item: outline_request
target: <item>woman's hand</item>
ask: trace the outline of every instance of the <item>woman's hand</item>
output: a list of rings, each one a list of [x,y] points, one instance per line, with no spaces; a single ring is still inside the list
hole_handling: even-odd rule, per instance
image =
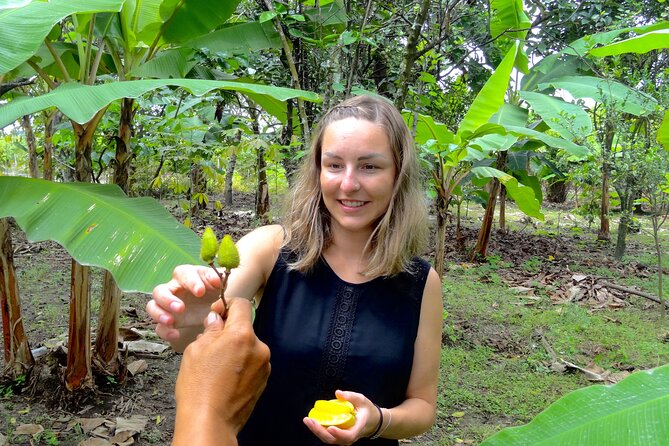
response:
[[[181,351],[203,331],[203,322],[209,313],[211,304],[219,298],[220,277],[210,267],[191,265],[180,265],[175,268],[172,279],[168,282],[155,287],[153,291],[153,298],[147,303],[146,310],[156,324],[156,332],[160,338],[170,342],[175,350]]]
[[[304,424],[323,442],[327,444],[349,445],[361,438],[367,437],[375,431],[380,421],[378,411],[372,402],[362,394],[354,392],[344,391],[337,390],[336,393],[337,398],[346,400],[350,402],[354,405],[356,412],[356,420],[354,425],[347,429],[341,429],[335,426],[323,427],[314,420],[306,416],[303,420]]]

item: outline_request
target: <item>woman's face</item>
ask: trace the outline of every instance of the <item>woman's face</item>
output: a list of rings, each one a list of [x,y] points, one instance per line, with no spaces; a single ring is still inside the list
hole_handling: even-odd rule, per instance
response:
[[[392,198],[394,183],[397,170],[387,134],[383,128],[369,121],[352,118],[346,118],[332,123],[325,128],[322,139],[320,184],[325,205],[331,216],[333,231],[358,232],[371,232],[378,220],[386,211]]]

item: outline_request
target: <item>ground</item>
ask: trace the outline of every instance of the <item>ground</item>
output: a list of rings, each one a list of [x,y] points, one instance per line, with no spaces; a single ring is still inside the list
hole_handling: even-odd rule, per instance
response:
[[[444,324],[442,371],[437,425],[427,434],[405,444],[430,445],[473,444],[502,427],[526,422],[544,407],[568,391],[589,384],[583,373],[550,370],[565,357],[612,382],[630,371],[669,362],[666,340],[656,339],[667,331],[667,323],[652,302],[602,286],[602,280],[651,280],[656,272],[651,261],[613,262],[610,244],[600,243],[575,225],[560,227],[559,219],[569,214],[566,208],[556,208],[552,214],[558,222],[536,229],[534,223],[510,214],[514,224],[510,233],[493,232],[487,264],[471,264],[464,252],[456,249],[453,233],[449,234],[448,271],[444,279],[446,316]],[[173,390],[180,357],[169,350],[161,353],[143,351],[128,353],[127,364],[143,360],[148,367],[118,384],[114,378],[97,378],[97,391],[71,397],[62,387],[61,372],[63,365],[62,345],[67,333],[70,259],[65,251],[53,242],[28,243],[19,228],[13,228],[13,238],[23,317],[32,349],[44,346],[49,353],[40,358],[30,386],[21,389],[4,382],[0,387],[0,444],[94,445],[169,444],[174,423]],[[624,335],[616,334],[620,345],[590,335],[562,337],[555,316],[562,322],[574,317],[574,328],[587,324],[595,331],[599,326],[593,317],[601,319],[601,330],[634,323],[622,318],[635,315],[647,321],[658,344],[637,345],[638,356],[627,351]],[[241,196],[236,205],[217,216],[207,213],[206,223],[214,226],[218,233],[230,232],[235,240],[259,223],[250,214],[252,199]],[[159,342],[152,334],[153,327],[144,310],[148,295],[128,294],[123,297],[121,322],[125,336],[138,332],[146,341]],[[463,247],[472,247],[476,237],[477,217],[470,216],[463,229]],[[521,381],[538,377],[530,396],[517,389],[528,386]],[[646,248],[630,239],[629,253],[643,255]],[[201,232],[205,221],[195,218],[195,230]],[[93,287],[93,296],[99,295],[99,276]],[[504,373],[486,375],[491,368],[500,368]],[[95,328],[96,301],[91,309]],[[565,325],[564,331],[579,330]],[[647,358],[654,354],[658,364]],[[520,323],[519,319],[531,320],[529,324]]]

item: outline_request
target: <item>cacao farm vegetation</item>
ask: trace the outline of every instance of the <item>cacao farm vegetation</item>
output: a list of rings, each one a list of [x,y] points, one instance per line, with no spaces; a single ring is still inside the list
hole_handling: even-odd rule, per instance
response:
[[[432,239],[425,254],[442,276],[445,310],[437,424],[426,434],[410,440],[412,445],[496,444],[577,444],[586,422],[601,445],[630,431],[629,444],[643,444],[631,420],[642,404],[658,415],[666,401],[669,328],[666,315],[667,219],[669,214],[668,13],[665,2],[640,1],[405,0],[393,3],[347,0],[308,0],[141,2],[133,0],[33,1],[0,4],[0,281],[3,339],[3,378],[0,382],[0,444],[85,444],[93,438],[108,444],[168,444],[173,426],[174,404],[172,394],[179,358],[156,339],[143,308],[153,285],[167,280],[174,264],[199,262],[199,237],[207,226],[236,240],[259,224],[279,221],[281,200],[309,143],[309,134],[323,110],[352,94],[380,94],[401,109],[418,145],[425,176],[425,199],[431,203]],[[665,439],[664,425],[648,417],[643,435]],[[554,423],[556,410],[573,414],[568,422]],[[604,400],[609,411],[598,412],[589,403]],[[643,387],[652,389],[652,400],[644,399]]]

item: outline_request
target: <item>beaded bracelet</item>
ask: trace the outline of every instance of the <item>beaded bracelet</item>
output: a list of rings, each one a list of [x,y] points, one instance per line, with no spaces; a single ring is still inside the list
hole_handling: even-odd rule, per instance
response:
[[[373,403],[373,404],[379,412],[380,420],[378,425],[374,431],[368,438],[373,439],[377,438],[380,431],[383,425],[383,413],[380,407],[375,403]]]

